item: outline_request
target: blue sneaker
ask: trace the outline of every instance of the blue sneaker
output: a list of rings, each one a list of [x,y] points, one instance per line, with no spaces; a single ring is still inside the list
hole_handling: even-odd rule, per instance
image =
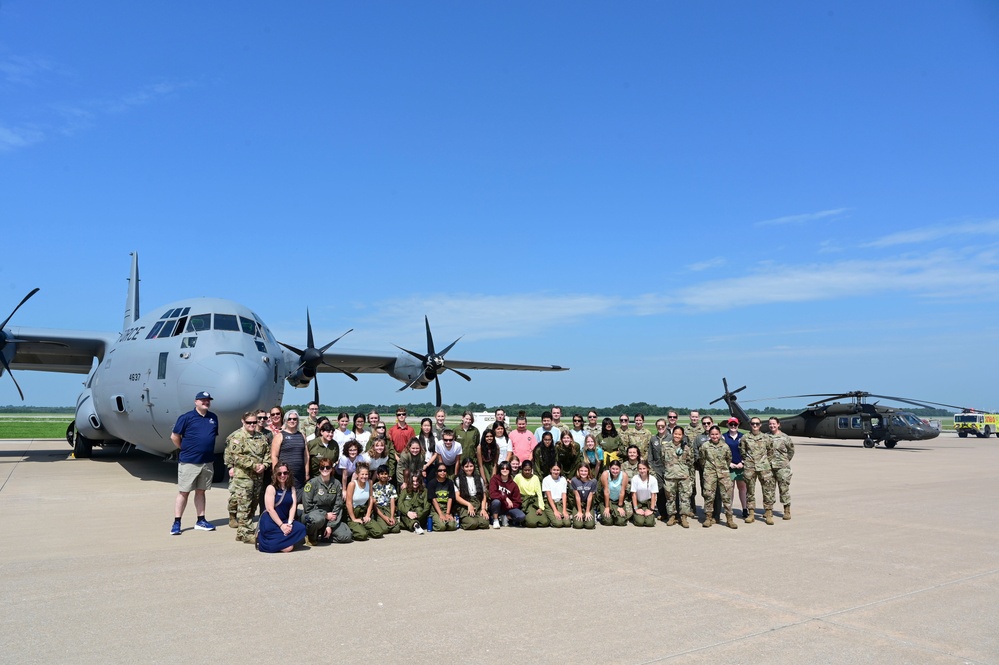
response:
[[[209,531],[214,531],[215,527],[209,522],[203,518],[199,518],[195,525],[195,529]]]
[[[179,522],[174,522],[171,528],[170,535],[181,535],[181,527]]]

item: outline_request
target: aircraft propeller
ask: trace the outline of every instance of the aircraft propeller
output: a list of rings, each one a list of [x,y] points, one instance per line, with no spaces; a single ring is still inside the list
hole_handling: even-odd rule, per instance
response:
[[[317,368],[321,365],[324,365],[344,374],[356,382],[358,380],[356,376],[345,370],[329,363],[325,362],[323,355],[331,346],[353,330],[352,328],[321,348],[316,348],[314,344],[314,336],[309,312],[307,308],[307,346],[304,351],[283,342],[278,343],[290,351],[299,355],[300,363],[293,373],[303,370],[305,375],[313,379],[315,392],[314,397],[316,403],[320,404]]]
[[[22,305],[40,290],[37,287],[24,297],[3,322],[0,326],[0,362],[14,383],[23,402],[24,394],[14,376],[3,352],[8,343],[17,343],[21,340],[12,339],[8,339],[6,334],[3,331],[7,324]]]
[[[471,381],[471,377],[455,369],[446,367],[444,357],[462,337],[455,340],[440,352],[436,353],[428,318],[425,314],[425,320],[427,339],[427,354],[420,354],[397,345],[396,347],[414,357],[422,362],[424,371],[407,385],[399,389],[400,392],[415,385],[424,378],[433,378],[436,390],[436,406],[440,407],[442,403],[442,398],[439,380],[439,374],[447,370],[454,372],[467,381]]]

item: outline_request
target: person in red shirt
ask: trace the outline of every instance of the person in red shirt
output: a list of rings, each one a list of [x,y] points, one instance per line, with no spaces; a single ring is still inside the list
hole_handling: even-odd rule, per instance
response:
[[[399,408],[396,414],[397,422],[389,431],[389,437],[393,443],[397,456],[403,452],[408,445],[410,440],[416,436],[415,429],[406,423],[407,413],[404,408]]]

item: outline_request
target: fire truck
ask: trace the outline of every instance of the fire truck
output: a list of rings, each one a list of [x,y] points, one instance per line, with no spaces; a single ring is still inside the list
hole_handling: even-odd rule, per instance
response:
[[[954,427],[959,437],[964,438],[971,434],[979,437],[986,438],[999,431],[999,414],[991,413],[984,413],[972,411],[967,411],[954,415]]]

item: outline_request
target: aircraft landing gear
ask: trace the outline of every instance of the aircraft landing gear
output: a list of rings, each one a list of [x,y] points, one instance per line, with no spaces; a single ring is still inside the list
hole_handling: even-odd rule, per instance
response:
[[[869,436],[867,436],[864,441],[863,444],[865,448],[871,448],[875,447],[876,443],[876,441]]]
[[[75,430],[75,423],[71,423],[67,428],[66,436],[67,441],[73,448],[74,457],[78,459],[88,458],[92,457],[93,441],[84,436]]]
[[[891,449],[895,447],[897,443],[897,441],[891,440],[886,440],[884,443],[885,447]]]

